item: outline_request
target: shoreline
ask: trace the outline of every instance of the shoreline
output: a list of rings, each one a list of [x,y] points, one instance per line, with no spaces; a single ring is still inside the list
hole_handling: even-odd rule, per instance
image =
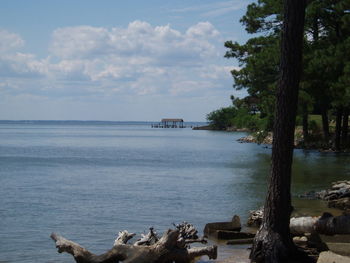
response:
[[[250,133],[236,140],[241,143],[253,143],[267,145],[272,145],[273,137],[272,132],[269,132],[267,136],[260,141],[251,133],[253,132],[246,128],[228,127],[224,129],[217,129],[209,125],[204,125],[206,126],[201,126],[193,127],[192,130],[208,130],[213,131],[236,132],[245,132]],[[322,141],[309,142],[305,144],[303,140],[295,138],[294,143],[294,148],[296,149],[309,150],[313,150],[324,153],[350,153],[350,149],[343,149],[338,151],[331,147],[324,145]]]
[[[333,235],[321,232],[293,234],[293,240],[296,245],[300,247],[312,257],[318,263],[330,262],[329,259],[335,259],[334,263],[346,262],[350,262],[350,234],[347,222],[341,229],[339,224],[337,228],[338,233]],[[332,222],[340,220],[345,217],[349,217],[350,207],[350,197],[348,197],[348,206],[335,207],[329,204],[329,199],[335,198],[341,199],[343,194],[350,195],[350,181],[335,181],[330,188],[316,192],[309,192],[313,195],[302,196],[298,196],[298,202],[295,204],[296,210],[291,216],[291,221],[301,217],[306,219],[312,217],[320,218],[333,217]],[[250,250],[252,240],[249,239],[249,244],[243,242],[249,238],[239,239],[233,235],[232,240],[220,239],[211,239],[218,245],[219,257],[213,262],[220,263],[232,263],[237,262],[246,263],[250,262],[249,258]],[[259,225],[254,224],[262,221],[262,210],[259,209],[255,211],[251,211],[251,216],[246,223],[242,225],[243,233],[252,232],[246,227],[252,227],[257,230]],[[317,213],[314,210],[315,206],[309,203],[316,203],[324,205],[324,208]],[[304,202],[305,207],[300,206]]]
[[[294,149],[308,150],[313,151],[317,151],[323,153],[350,153],[350,149],[345,149],[338,151],[330,147],[321,147],[315,143],[314,144],[310,143],[305,145],[301,140],[295,139],[294,144]],[[250,134],[246,136],[239,138],[237,141],[241,143],[253,143],[267,145],[272,145],[273,138],[272,137],[272,132],[270,135],[270,132],[268,136],[266,136],[260,143],[258,140],[255,136]]]
[[[212,127],[214,126],[209,125],[206,125],[202,126],[197,126],[192,128],[192,130],[205,130],[218,131],[235,132],[250,132],[249,129],[245,128],[228,127],[224,129],[219,129]]]

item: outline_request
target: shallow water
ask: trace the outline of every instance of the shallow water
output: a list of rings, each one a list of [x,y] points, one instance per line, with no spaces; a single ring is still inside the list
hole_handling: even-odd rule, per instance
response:
[[[49,237],[50,233],[55,231],[99,253],[110,247],[118,231],[126,229],[133,232],[141,233],[153,225],[160,233],[171,226],[171,223],[185,220],[194,224],[201,230],[207,222],[228,220],[235,214],[239,214],[244,221],[249,211],[263,204],[270,159],[270,149],[254,144],[242,144],[235,141],[245,133],[233,133],[209,131],[194,131],[190,129],[152,129],[149,124],[119,123],[23,123],[0,123],[0,261],[17,262],[73,262],[70,256],[58,253]],[[349,155],[339,155],[296,150],[295,155],[293,185],[293,194],[299,194],[305,191],[322,189],[335,180],[350,178]],[[302,210],[302,203],[296,201],[296,208]]]

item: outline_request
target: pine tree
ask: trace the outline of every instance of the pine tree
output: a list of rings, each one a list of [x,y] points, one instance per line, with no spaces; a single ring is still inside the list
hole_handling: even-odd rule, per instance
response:
[[[284,13],[282,34],[281,41],[281,49],[280,76],[278,84],[276,99],[276,112],[275,116],[272,155],[271,175],[264,210],[263,222],[255,238],[252,250],[250,256],[253,262],[267,262],[271,263],[288,262],[289,259],[295,258],[297,251],[291,238],[289,227],[290,216],[292,211],[290,190],[291,184],[291,169],[293,154],[294,133],[297,107],[298,98],[299,82],[301,77],[304,22],[305,6],[305,0],[284,0]]]

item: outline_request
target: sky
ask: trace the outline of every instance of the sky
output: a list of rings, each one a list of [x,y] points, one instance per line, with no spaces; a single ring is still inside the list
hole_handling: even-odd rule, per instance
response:
[[[249,1],[233,0],[214,1],[200,0],[176,0],[170,1],[152,0],[144,1],[130,0],[126,1],[116,0],[1,0],[0,19],[0,120],[99,120],[122,121],[158,121],[162,118],[182,118],[186,121],[205,121],[206,113],[231,104],[230,95],[245,96],[244,91],[234,91],[230,70],[239,68],[236,60],[224,58],[225,51],[224,42],[228,40],[244,42],[249,38],[239,20],[244,14]]]

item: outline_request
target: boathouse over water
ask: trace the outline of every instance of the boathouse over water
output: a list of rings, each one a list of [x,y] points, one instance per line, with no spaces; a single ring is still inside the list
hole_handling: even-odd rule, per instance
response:
[[[163,118],[160,123],[151,125],[154,128],[185,128],[183,119],[173,119]]]

